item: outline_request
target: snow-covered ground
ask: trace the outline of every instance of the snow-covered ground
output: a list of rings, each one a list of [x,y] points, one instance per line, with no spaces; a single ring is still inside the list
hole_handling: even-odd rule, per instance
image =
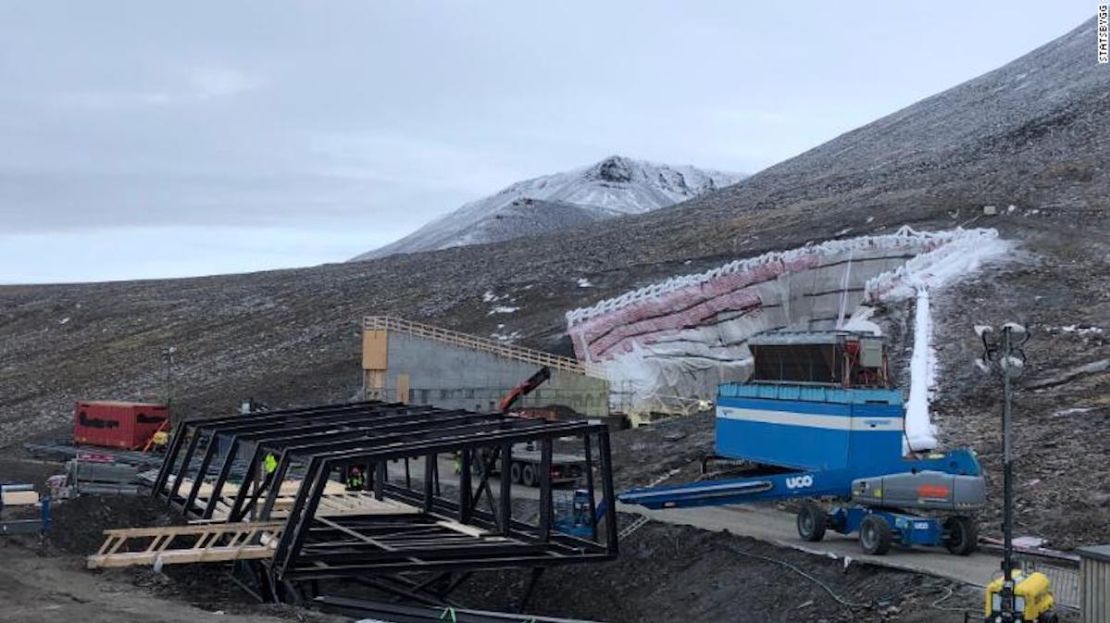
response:
[[[911,373],[911,385],[906,405],[904,450],[918,452],[931,450],[937,446],[936,431],[929,412],[930,394],[935,386],[936,374],[936,358],[932,343],[933,326],[930,308],[928,288],[922,287],[917,290],[914,329],[914,344],[910,363]]]

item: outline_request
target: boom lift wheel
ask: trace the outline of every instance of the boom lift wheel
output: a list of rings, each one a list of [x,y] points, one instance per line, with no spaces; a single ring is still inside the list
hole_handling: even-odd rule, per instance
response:
[[[520,483],[522,478],[522,471],[520,463],[515,461],[511,464],[510,473],[511,481],[514,483]]]
[[[524,464],[521,474],[521,480],[522,484],[528,487],[532,487],[535,486],[537,481],[534,467],[530,464]]]
[[[944,543],[950,553],[967,557],[977,549],[977,528],[975,523],[970,517],[962,516],[951,516],[944,521]]]
[[[859,538],[862,549],[865,553],[873,555],[885,555],[889,550],[893,539],[891,528],[885,519],[879,515],[869,514],[862,520],[859,530]]]
[[[797,528],[799,535],[803,540],[811,542],[818,542],[822,540],[826,531],[826,514],[817,504],[811,501],[805,501],[797,514]]]

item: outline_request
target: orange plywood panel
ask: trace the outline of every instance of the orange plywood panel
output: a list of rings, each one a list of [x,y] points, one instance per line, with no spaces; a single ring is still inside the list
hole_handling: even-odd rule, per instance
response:
[[[388,366],[388,332],[385,330],[364,330],[363,334],[362,349],[362,366],[364,370],[386,370]]]

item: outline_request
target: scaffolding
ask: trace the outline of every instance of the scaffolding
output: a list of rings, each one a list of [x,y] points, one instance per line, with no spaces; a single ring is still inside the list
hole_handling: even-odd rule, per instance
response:
[[[617,555],[616,516],[612,510],[614,500],[608,431],[604,424],[586,421],[556,422],[374,401],[368,401],[186,422],[177,430],[152,490],[193,521],[248,525],[280,521],[281,528],[234,541],[239,546],[265,545],[271,552],[236,562],[237,581],[263,599],[296,603],[327,594],[330,581],[353,580],[424,603],[444,603],[448,593],[475,571],[519,567],[534,569],[534,578],[547,566],[609,560]],[[590,505],[586,532],[561,532],[554,517],[552,459],[556,442],[561,452],[578,443],[586,465],[583,475]],[[538,518],[527,522],[514,514],[513,479],[491,477],[513,461],[514,446],[527,443],[539,449]],[[459,474],[440,478],[440,458],[458,462]],[[204,548],[220,547],[225,537],[207,537]]]

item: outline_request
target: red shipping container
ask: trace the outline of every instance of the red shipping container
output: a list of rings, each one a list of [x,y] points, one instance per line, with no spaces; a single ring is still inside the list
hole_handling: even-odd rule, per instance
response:
[[[167,406],[158,404],[111,401],[81,401],[76,403],[75,414],[74,443],[133,450],[142,448],[167,420],[169,416]]]

